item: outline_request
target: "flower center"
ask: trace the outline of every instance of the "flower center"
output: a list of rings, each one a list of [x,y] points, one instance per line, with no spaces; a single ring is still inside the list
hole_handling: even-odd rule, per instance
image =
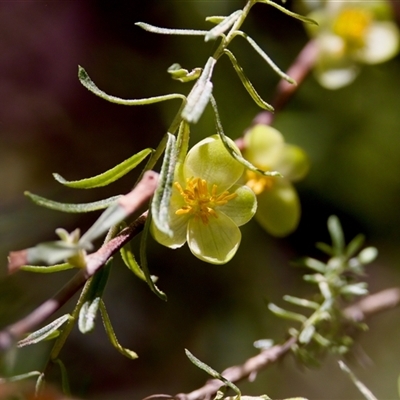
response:
[[[365,36],[370,24],[372,20],[372,15],[368,10],[355,8],[349,8],[341,11],[333,25],[334,33],[342,37],[349,48],[356,49],[362,48],[365,44]]]
[[[273,186],[274,182],[274,178],[270,176],[266,176],[259,173],[248,170],[247,170],[246,174],[247,176],[247,180],[246,185],[251,188],[256,195],[258,195],[264,191],[265,190],[269,189]]]
[[[237,197],[237,193],[230,193],[227,191],[222,192],[221,194],[217,194],[218,188],[214,183],[210,193],[208,189],[206,180],[199,178],[192,178],[187,180],[186,185],[186,189],[183,189],[179,183],[175,181],[174,185],[178,190],[185,201],[186,205],[176,211],[176,215],[193,214],[195,218],[200,218],[204,224],[208,224],[210,216],[217,218],[218,216],[214,209],[215,207],[225,205],[233,198]]]

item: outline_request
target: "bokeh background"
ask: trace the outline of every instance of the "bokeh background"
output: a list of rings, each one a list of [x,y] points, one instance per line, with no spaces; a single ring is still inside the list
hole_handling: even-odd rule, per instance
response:
[[[385,64],[365,68],[352,86],[333,92],[322,89],[310,75],[273,125],[283,133],[287,141],[304,147],[313,165],[307,178],[298,185],[304,214],[297,232],[284,239],[273,239],[253,221],[242,228],[243,240],[236,257],[227,266],[206,265],[193,257],[186,247],[172,252],[152,242],[149,248],[149,266],[169,300],[164,304],[117,259],[104,297],[120,343],[138,352],[140,359],[130,362],[111,347],[99,322],[94,333],[84,336],[75,330],[61,355],[68,370],[74,395],[92,399],[139,399],[152,394],[188,392],[202,385],[207,376],[191,364],[184,354],[184,347],[219,371],[258,353],[252,342],[267,337],[281,343],[290,324],[273,317],[266,308],[267,300],[283,305],[282,295],[308,296],[315,289],[301,280],[305,270],[292,267],[289,262],[304,254],[324,258],[314,247],[316,242],[329,240],[326,228],[327,217],[335,213],[341,220],[348,240],[361,232],[367,236],[367,243],[378,247],[381,255],[366,271],[371,292],[400,284],[400,216],[399,207],[400,185],[400,56]],[[20,318],[58,290],[74,273],[70,271],[49,276],[22,272],[7,277],[7,252],[28,247],[42,241],[54,239],[56,227],[87,229],[99,215],[64,214],[35,206],[22,194],[26,190],[62,202],[88,202],[129,191],[139,172],[134,171],[110,187],[88,191],[65,189],[51,178],[54,171],[71,180],[99,174],[145,147],[156,147],[180,105],[177,101],[142,107],[126,107],[108,103],[89,93],[77,80],[77,65],[82,65],[100,88],[122,98],[140,98],[175,92],[188,93],[191,85],[172,81],[165,70],[176,61],[188,69],[203,65],[216,44],[203,42],[201,37],[160,36],[143,31],[133,24],[141,20],[158,26],[201,29],[210,27],[204,20],[207,15],[226,15],[243,6],[244,1],[156,0],[96,1],[0,1],[0,323],[2,327]],[[299,368],[290,356],[260,374],[254,382],[240,385],[246,395],[267,393],[271,398],[302,396],[312,399],[353,399],[361,396],[329,356],[318,370]],[[397,378],[400,372],[399,311],[395,309],[372,318],[369,331],[359,337],[351,367],[380,399],[397,399]],[[265,5],[256,5],[243,28],[285,70],[307,41],[302,24]],[[233,138],[239,137],[259,111],[246,93],[227,59],[220,59],[214,74],[215,93],[226,133]],[[239,38],[230,47],[264,99],[271,100],[278,78],[249,46]],[[46,343],[22,350],[17,355],[15,374],[43,367],[50,347]],[[212,115],[209,109],[192,131],[193,143],[215,132]],[[74,298],[60,312],[71,312]],[[48,378],[57,384],[59,377],[56,372]],[[137,248],[138,238],[131,243]]]

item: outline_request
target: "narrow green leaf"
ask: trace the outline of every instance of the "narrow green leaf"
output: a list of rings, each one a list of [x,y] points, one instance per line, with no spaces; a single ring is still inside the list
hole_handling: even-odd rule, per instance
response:
[[[377,400],[377,399],[369,389],[358,379],[350,369],[343,361],[339,360],[338,362],[341,369],[346,373],[347,373],[350,378],[355,385],[363,396],[368,400]]]
[[[87,73],[81,66],[78,66],[78,77],[82,85],[94,94],[107,101],[117,104],[130,106],[141,105],[147,105],[169,100],[176,99],[186,100],[185,96],[181,94],[172,94],[153,97],[149,98],[139,99],[123,99],[107,94],[96,86]]]
[[[203,70],[203,71],[187,98],[187,102],[181,114],[183,119],[190,123],[197,123],[209,101],[212,93],[213,86],[211,80],[214,67],[216,63],[216,59],[210,56],[209,58]]]
[[[313,301],[292,296],[288,295],[284,295],[283,298],[286,301],[292,304],[303,307],[313,309],[315,310],[319,308],[319,304]]]
[[[180,125],[176,143],[177,153],[177,159],[176,164],[175,173],[180,172],[180,168],[183,164],[187,154],[189,145],[190,133],[190,125],[183,119]]]
[[[341,290],[340,289],[341,294],[348,294],[358,296],[368,295],[367,283],[365,282],[360,282],[358,283],[352,284],[344,286]]]
[[[208,22],[215,24],[218,24],[225,20],[228,17],[224,16],[209,16],[205,18],[205,21]]]
[[[146,23],[140,22],[136,22],[135,25],[145,30],[150,32],[159,34],[176,35],[202,36],[206,35],[208,32],[207,30],[203,30],[181,29],[174,29],[158,27]]]
[[[374,247],[368,247],[364,249],[358,254],[357,258],[361,264],[365,265],[370,263],[375,260],[378,255],[378,250]]]
[[[71,394],[67,370],[64,364],[61,360],[57,358],[56,360],[52,360],[59,366],[60,369],[61,377],[62,384],[61,385],[63,394],[64,394],[69,397],[71,396]]]
[[[230,60],[243,85],[250,95],[254,101],[260,108],[265,109],[272,112],[275,110],[271,105],[264,101],[261,97],[257,92],[252,84],[245,74],[242,68],[238,63],[235,57],[228,49],[224,49],[224,54],[226,54]]]
[[[272,303],[268,303],[268,309],[273,313],[279,317],[286,319],[287,319],[304,323],[307,319],[304,315],[292,312],[290,312],[280,307],[279,307]]]
[[[20,267],[20,270],[37,273],[51,273],[63,271],[71,269],[76,268],[76,267],[68,263],[62,263],[64,264],[60,264],[49,266],[44,266],[28,265],[24,265]]]
[[[321,273],[325,273],[327,268],[326,264],[316,259],[309,257],[305,257],[300,259],[299,263],[309,268]]]
[[[149,233],[149,229],[151,221],[151,213],[145,223],[144,228],[141,239],[140,246],[140,255],[141,267],[146,279],[146,281],[153,293],[155,293],[162,301],[167,301],[167,295],[163,292],[156,286],[148,268],[147,259],[147,250],[146,252],[147,244],[147,240]]]
[[[89,287],[86,293],[85,297],[86,299],[79,311],[78,326],[81,333],[85,334],[90,332],[94,330],[95,324],[95,319],[100,305],[100,301],[102,297],[105,287],[107,283],[112,263],[112,259],[110,259],[103,268],[96,272],[96,273],[90,280]]]
[[[299,336],[299,342],[303,344],[308,344],[311,340],[315,332],[315,326],[313,325],[309,325],[302,330]]]
[[[230,154],[235,159],[247,168],[252,171],[260,173],[266,176],[276,176],[281,177],[280,173],[276,171],[264,171],[256,167],[251,163],[245,159],[232,148],[226,137],[223,130],[222,123],[221,123],[217,106],[215,99],[212,95],[210,101],[210,102],[214,111],[215,116],[216,128],[217,132],[219,135],[225,147]]]
[[[241,393],[238,387],[234,384],[225,378],[219,373],[209,366],[195,357],[189,350],[185,349],[185,351],[186,355],[193,364],[207,373],[212,377],[215,379],[221,380],[226,386],[230,388],[238,395],[240,400]]]
[[[343,255],[344,251],[344,236],[341,224],[337,216],[333,215],[328,218],[328,230],[330,234],[332,242],[333,251],[336,256],[340,256]]]
[[[131,359],[135,359],[139,356],[133,351],[129,349],[122,347],[118,341],[110,320],[104,303],[102,299],[100,302],[100,309],[105,329],[109,339],[112,345],[122,354],[127,357]]]
[[[333,251],[332,247],[325,243],[319,242],[316,243],[316,248],[320,250],[326,254],[330,256],[334,256],[334,249]]]
[[[41,392],[44,388],[45,384],[45,374],[41,372],[36,381],[35,388],[35,398],[38,398],[38,400],[41,396]]]
[[[43,262],[49,265],[52,265],[57,263],[68,258],[72,257],[77,254],[82,250],[88,250],[91,248],[88,243],[67,243],[63,241],[55,241],[49,242],[41,243],[31,248],[27,249],[27,263],[33,265],[43,263]]]
[[[146,281],[146,278],[135,257],[131,249],[130,243],[129,242],[123,246],[120,250],[121,257],[123,261],[128,268],[130,270],[139,278],[144,281]]]
[[[31,193],[25,190],[24,194],[37,205],[41,206],[58,211],[69,213],[83,213],[95,211],[107,208],[118,200],[122,196],[115,196],[105,199],[98,201],[87,203],[80,203],[76,204],[68,203],[62,203],[51,200],[45,198]]]
[[[363,244],[365,240],[365,236],[361,234],[359,234],[351,240],[351,242],[347,245],[346,252],[346,257],[349,258],[351,257],[359,251]]]
[[[299,20],[303,22],[312,24],[317,25],[319,24],[314,20],[310,18],[305,17],[301,15],[290,11],[274,2],[270,0],[257,0],[257,2],[267,4],[272,6],[289,16]]]
[[[18,341],[17,346],[19,348],[38,343],[42,341],[47,339],[49,335],[50,335],[71,318],[70,314],[66,314],[49,323],[49,324],[30,334],[22,340]]]
[[[105,172],[90,178],[83,179],[76,181],[68,181],[58,174],[54,173],[53,175],[56,180],[60,183],[64,185],[72,188],[83,189],[88,189],[105,186],[119,179],[125,175],[129,172],[145,159],[147,156],[153,152],[154,149],[146,148],[133,156],[107,171]]]
[[[240,18],[243,13],[242,10],[237,10],[225,18],[216,26],[206,33],[205,38],[205,42],[208,42],[210,40],[215,40],[230,28],[231,28],[236,21]]]
[[[273,70],[275,72],[283,79],[292,84],[297,85],[296,81],[293,79],[288,75],[282,71],[255,41],[245,33],[241,31],[236,31],[235,36],[237,35],[243,37],[254,49],[267,63]]]
[[[176,137],[167,132],[168,140],[160,173],[159,182],[158,186],[154,194],[151,206],[152,219],[159,230],[169,236],[173,234],[169,226],[169,204],[172,192],[172,187],[174,179],[176,160]]]
[[[3,384],[9,382],[17,382],[22,380],[29,379],[33,377],[37,377],[41,375],[41,372],[37,371],[30,371],[30,372],[18,375],[16,375],[9,377],[0,377],[0,384]]]

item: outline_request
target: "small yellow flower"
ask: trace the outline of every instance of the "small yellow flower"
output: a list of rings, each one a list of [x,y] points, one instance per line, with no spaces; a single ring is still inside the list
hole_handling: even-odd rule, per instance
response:
[[[277,177],[265,176],[260,173],[247,170],[245,174],[246,185],[252,189],[257,196],[258,207],[255,218],[265,230],[273,235],[280,237],[287,235],[297,228],[300,217],[300,204],[297,193],[291,182],[302,179],[308,171],[309,163],[306,154],[297,146],[286,144],[280,132],[270,126],[262,125],[256,125],[244,136],[245,146],[244,157],[261,170],[268,171],[275,170],[281,173],[284,177]]]
[[[170,248],[179,248],[187,241],[191,252],[201,260],[214,264],[224,264],[232,258],[238,249],[241,239],[241,233],[238,227],[248,222],[253,216],[257,207],[256,197],[248,187],[236,183],[244,173],[244,167],[231,156],[225,148],[219,137],[215,135],[207,138],[195,145],[188,153],[182,166],[175,173],[175,181],[168,211],[169,217],[169,225],[173,233],[171,237],[159,230],[153,222],[151,229],[154,238],[160,243]],[[239,152],[233,141],[229,143]]]
[[[310,35],[315,38],[319,51],[315,72],[317,78],[321,85],[329,89],[336,89],[344,86],[352,82],[358,74],[360,64],[375,64],[384,62],[395,56],[399,50],[399,31],[393,19],[391,6],[386,0],[368,2],[332,1],[327,1],[325,6],[311,13],[309,17],[318,22],[319,26],[307,26]]]

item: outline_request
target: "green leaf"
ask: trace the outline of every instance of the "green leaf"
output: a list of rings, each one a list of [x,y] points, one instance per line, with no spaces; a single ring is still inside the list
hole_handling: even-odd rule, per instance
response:
[[[142,270],[146,278],[146,281],[153,293],[155,293],[162,301],[167,301],[167,295],[158,288],[153,280],[147,265],[147,250],[146,252],[147,244],[147,238],[149,234],[149,229],[151,221],[151,217],[148,217],[146,220],[140,243],[140,258]]]
[[[320,250],[326,254],[330,256],[334,256],[334,249],[333,251],[332,247],[325,243],[319,242],[316,243],[316,248]]]
[[[365,236],[361,234],[359,234],[351,240],[346,249],[346,254],[347,258],[349,258],[356,254],[362,246],[365,240]]]
[[[202,36],[206,35],[209,32],[205,30],[179,29],[174,29],[158,27],[146,23],[140,22],[136,22],[135,25],[145,30],[150,32],[159,34],[176,35]]]
[[[22,340],[18,341],[17,346],[19,348],[38,343],[42,341],[47,339],[50,335],[71,318],[71,314],[66,314],[49,323],[49,324],[30,334]]]
[[[27,271],[27,272],[44,273],[51,273],[63,271],[71,269],[76,268],[76,267],[68,263],[62,263],[64,264],[60,264],[49,266],[44,266],[28,265],[24,265],[20,267],[20,270]]]
[[[16,375],[9,377],[0,377],[0,384],[3,384],[9,382],[17,382],[22,380],[29,379],[33,377],[39,377],[41,374],[41,372],[37,371],[30,371],[30,372],[18,375]]]
[[[211,81],[213,69],[216,63],[216,59],[210,56],[207,62],[201,75],[192,89],[190,93],[187,98],[187,102],[181,114],[182,118],[188,122],[193,124],[197,123],[209,101],[212,93],[213,85]]]
[[[53,360],[59,367],[60,369],[62,385],[61,384],[63,394],[64,394],[69,397],[71,394],[67,370],[64,364],[60,359],[55,359],[57,360]]]
[[[368,264],[375,260],[378,255],[378,250],[374,247],[368,247],[364,249],[358,254],[357,258],[361,264],[366,265],[364,264]]]
[[[302,330],[299,336],[299,342],[303,344],[308,344],[311,340],[315,332],[315,326],[313,325],[309,325]]]
[[[89,287],[85,295],[85,301],[79,311],[78,326],[81,333],[85,334],[93,331],[95,324],[94,322],[97,315],[99,309],[100,303],[104,290],[107,283],[112,263],[112,259],[110,259],[103,268],[97,271],[95,275],[91,279],[90,277]]]
[[[316,259],[309,257],[304,257],[299,260],[299,264],[307,267],[321,273],[325,273],[326,271],[326,264]]]
[[[167,132],[168,140],[164,156],[164,160],[161,168],[158,186],[154,194],[151,206],[151,210],[153,221],[156,226],[162,233],[172,237],[173,232],[169,226],[169,205],[172,192],[172,187],[174,179],[176,160],[176,137]]]
[[[100,300],[100,309],[105,329],[109,339],[112,345],[122,354],[127,357],[131,359],[135,359],[139,356],[133,351],[129,349],[122,347],[118,341],[110,320],[106,310],[105,304],[104,304],[103,300]]]
[[[269,103],[265,102],[257,92],[252,84],[245,74],[242,68],[238,63],[235,57],[228,49],[224,49],[224,54],[226,54],[230,60],[243,85],[250,95],[256,104],[261,108],[273,112],[274,108]]]
[[[292,296],[288,295],[284,295],[283,298],[286,301],[292,304],[299,306],[316,310],[319,308],[319,304],[313,301]]]
[[[190,125],[183,119],[180,125],[176,143],[177,153],[177,158],[175,172],[180,174],[180,167],[183,166],[188,150],[190,134]]]
[[[201,74],[202,70],[201,68],[195,68],[191,71],[189,72],[188,70],[184,69],[180,66],[180,64],[175,63],[169,67],[167,71],[172,77],[174,79],[184,83],[197,79],[198,79]]]
[[[297,85],[296,81],[293,79],[288,75],[282,71],[255,41],[245,33],[241,31],[236,31],[235,36],[237,35],[243,37],[254,49],[267,63],[273,70],[275,72],[283,79],[292,84]]]
[[[225,378],[219,373],[209,366],[195,357],[189,350],[185,349],[185,351],[186,355],[193,364],[207,373],[212,377],[215,379],[221,380],[226,386],[230,388],[238,395],[240,400],[241,393],[238,387],[234,384]]]
[[[72,213],[82,213],[95,211],[107,208],[118,200],[122,196],[115,196],[105,199],[98,201],[87,203],[80,203],[76,204],[68,203],[62,203],[50,200],[40,196],[31,193],[25,190],[24,194],[37,205],[45,207],[51,209],[63,212]]]
[[[90,178],[78,180],[79,181],[68,181],[58,174],[54,173],[53,175],[56,180],[60,183],[64,185],[72,188],[83,189],[88,189],[105,186],[119,179],[123,176],[129,172],[145,159],[147,156],[153,152],[153,149],[147,148],[134,155],[128,159],[107,171],[103,173]]]
[[[328,228],[331,238],[334,255],[339,256],[343,255],[344,251],[344,236],[342,228],[339,220],[337,216],[333,215],[328,218]]]
[[[272,303],[268,303],[268,309],[277,316],[282,318],[304,323],[307,319],[304,315],[292,312],[290,312],[280,307],[279,307]]]
[[[139,105],[147,105],[169,100],[176,99],[186,100],[185,96],[181,94],[172,94],[153,97],[149,98],[139,99],[123,99],[107,94],[96,86],[87,73],[81,66],[78,66],[78,77],[82,85],[94,94],[107,101],[117,104],[130,106]]]
[[[220,120],[218,109],[215,99],[212,95],[210,101],[213,108],[215,116],[216,128],[217,132],[221,139],[225,147],[232,157],[251,171],[258,172],[266,176],[281,176],[279,172],[275,171],[264,171],[256,167],[251,163],[247,160],[242,157],[230,144],[223,130],[222,124]]]
[[[218,23],[218,25],[211,29],[205,36],[205,42],[208,42],[210,40],[215,40],[230,28],[231,28],[236,21],[242,16],[243,12],[242,10],[237,10],[228,16]]]
[[[361,282],[353,284],[347,285],[341,288],[340,292],[342,293],[340,294],[347,294],[359,296],[367,295],[368,294],[367,283],[365,282]]]
[[[299,14],[292,12],[281,6],[270,0],[256,0],[257,2],[267,4],[272,6],[289,16],[299,20],[303,22],[312,24],[317,25],[319,24],[314,20],[310,18],[305,17]]]
[[[210,22],[214,24],[218,24],[225,20],[228,17],[224,16],[209,16],[205,18],[206,23],[207,22]]]
[[[144,281],[146,281],[146,278],[135,257],[131,249],[130,243],[128,241],[120,250],[121,257],[123,261],[128,268],[130,270],[139,278]]]

